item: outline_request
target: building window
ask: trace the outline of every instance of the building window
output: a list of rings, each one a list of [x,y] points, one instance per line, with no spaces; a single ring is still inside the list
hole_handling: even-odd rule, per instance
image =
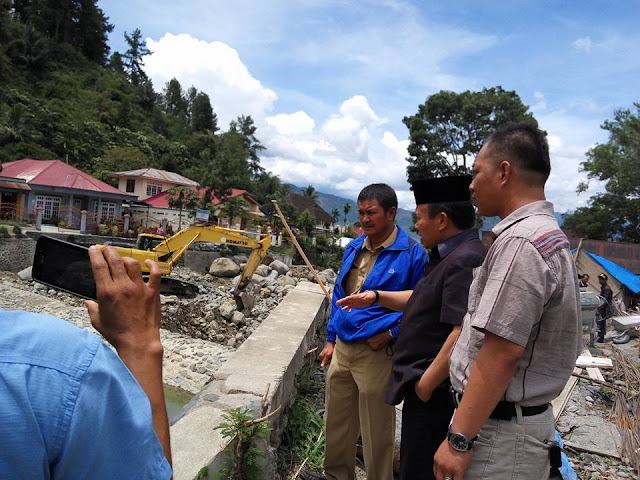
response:
[[[152,183],[148,183],[147,185],[147,189],[146,193],[148,197],[154,196],[162,192],[162,185],[160,184]]]
[[[101,221],[112,220],[115,218],[116,204],[112,202],[102,202],[101,207]]]
[[[127,179],[126,182],[126,192],[129,193],[133,193],[135,190],[135,179]]]
[[[43,207],[43,218],[45,219],[58,218],[59,214],[59,209],[61,201],[60,197],[47,196],[43,195],[36,195],[36,206]]]

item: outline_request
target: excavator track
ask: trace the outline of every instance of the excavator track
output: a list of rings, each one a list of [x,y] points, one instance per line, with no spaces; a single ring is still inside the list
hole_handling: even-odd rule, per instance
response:
[[[195,298],[199,291],[198,285],[174,277],[166,276],[161,277],[160,294],[165,295],[175,295],[182,298]]]

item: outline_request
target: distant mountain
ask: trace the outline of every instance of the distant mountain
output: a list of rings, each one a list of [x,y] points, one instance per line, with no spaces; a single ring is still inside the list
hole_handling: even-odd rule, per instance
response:
[[[318,203],[330,216],[333,209],[337,209],[340,213],[338,223],[342,225],[344,218],[344,206],[346,202],[351,205],[351,210],[347,216],[347,224],[352,225],[358,221],[357,206],[356,201],[335,195],[318,192]],[[396,223],[411,236],[418,240],[418,235],[410,230],[413,225],[412,211],[399,208],[396,217]],[[301,194],[303,189],[292,184],[288,184],[293,192]]]
[[[344,213],[343,207],[345,203],[349,203],[352,207],[347,217],[347,224],[352,224],[358,221],[357,206],[356,201],[335,195],[318,192],[318,203],[330,216],[332,211],[335,207],[340,213],[338,223],[343,225]],[[411,228],[414,224],[413,215],[413,211],[399,208],[396,218],[396,223],[402,227],[408,234],[417,240],[419,240],[417,233],[411,231]],[[500,217],[483,217],[484,221],[480,231],[489,231],[500,221]],[[555,215],[560,226],[562,226],[564,221],[564,215],[556,212]],[[301,194],[303,189],[292,184],[288,184],[293,192]]]

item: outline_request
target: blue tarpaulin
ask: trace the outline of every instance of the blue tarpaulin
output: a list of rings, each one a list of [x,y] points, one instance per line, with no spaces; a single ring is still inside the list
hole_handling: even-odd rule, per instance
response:
[[[635,294],[640,292],[640,277],[611,261],[597,255],[591,253],[583,249],[582,251],[591,257],[605,269],[609,274]]]

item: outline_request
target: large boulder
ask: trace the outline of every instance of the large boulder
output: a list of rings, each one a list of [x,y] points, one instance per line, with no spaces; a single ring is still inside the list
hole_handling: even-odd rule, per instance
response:
[[[235,311],[237,311],[237,307],[236,303],[232,298],[221,305],[218,309],[219,314],[223,317],[228,320],[230,319]]]
[[[214,260],[211,265],[209,271],[210,274],[215,276],[222,277],[233,277],[239,273],[240,269],[239,265],[229,258],[222,257]]]
[[[286,286],[289,285],[294,286],[298,283],[297,282],[294,277],[293,277],[289,275],[283,275],[278,278],[278,284],[282,286]]]
[[[279,275],[283,275],[287,273],[289,270],[289,266],[288,266],[284,263],[278,260],[275,260],[268,266],[272,269],[277,271]]]
[[[261,264],[256,268],[255,273],[263,277],[267,277],[271,271],[271,269],[268,265]]]

